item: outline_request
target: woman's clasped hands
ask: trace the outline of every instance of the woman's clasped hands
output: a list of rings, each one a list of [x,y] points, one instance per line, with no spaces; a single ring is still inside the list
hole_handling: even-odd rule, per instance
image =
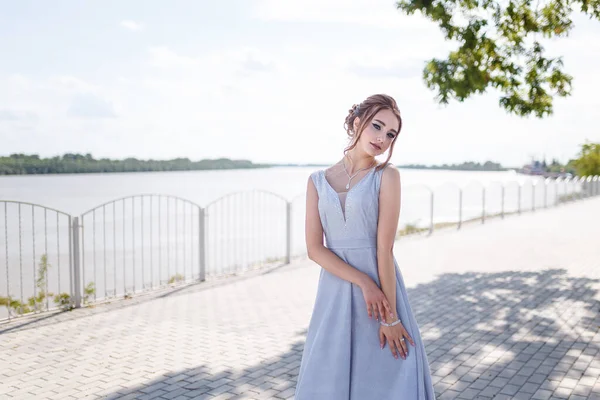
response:
[[[402,324],[395,318],[389,303],[384,293],[372,279],[365,279],[361,286],[369,317],[377,320],[383,323],[379,330],[380,345],[382,350],[387,342],[393,356],[397,359],[399,354],[404,360],[408,354],[408,348],[406,341],[410,342],[412,346],[415,346],[414,342]]]

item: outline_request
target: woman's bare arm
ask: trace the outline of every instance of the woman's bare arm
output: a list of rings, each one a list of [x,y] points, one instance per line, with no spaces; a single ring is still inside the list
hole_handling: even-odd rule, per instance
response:
[[[323,238],[323,230],[318,210],[318,193],[311,178],[309,178],[307,188],[305,230],[305,237],[308,255],[309,258],[331,273],[345,280],[363,287],[367,279],[372,279],[364,273],[346,263],[324,245]]]
[[[378,273],[382,290],[391,306],[393,317],[388,316],[387,322],[395,321],[398,317],[396,306],[396,274],[393,256],[393,246],[395,241],[400,211],[401,193],[400,175],[398,170],[392,166],[388,166],[383,170],[379,196],[379,211],[377,237],[377,249]]]
[[[307,190],[306,219],[305,233],[307,249],[309,258],[314,261],[327,271],[342,279],[358,285],[362,291],[369,318],[374,317],[378,319],[382,319],[392,314],[392,310],[389,303],[381,289],[377,285],[374,280],[365,273],[345,262],[329,249],[324,246],[323,239],[323,230],[318,209],[318,193],[311,178],[309,178]]]

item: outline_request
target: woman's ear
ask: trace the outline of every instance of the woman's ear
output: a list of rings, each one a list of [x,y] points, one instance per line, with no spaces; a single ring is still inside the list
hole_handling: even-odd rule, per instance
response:
[[[360,118],[356,116],[353,122],[353,132],[356,133],[360,125]]]

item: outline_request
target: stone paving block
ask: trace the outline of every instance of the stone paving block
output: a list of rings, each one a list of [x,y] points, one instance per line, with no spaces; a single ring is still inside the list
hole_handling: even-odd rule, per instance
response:
[[[519,391],[520,387],[520,386],[508,384],[501,388],[500,392],[501,394],[512,395],[516,394]]]
[[[549,397],[552,397],[553,392],[548,390],[540,389],[536,391],[533,396],[532,399],[541,400],[547,400],[551,398]]]
[[[483,396],[494,397],[496,394],[500,392],[500,388],[492,386],[486,386],[480,393],[480,395]]]
[[[159,398],[163,395],[169,393],[162,390],[158,389],[138,397],[138,400],[150,400]]]
[[[592,392],[592,387],[579,384],[573,389],[573,395],[576,395],[584,397],[588,397]]]

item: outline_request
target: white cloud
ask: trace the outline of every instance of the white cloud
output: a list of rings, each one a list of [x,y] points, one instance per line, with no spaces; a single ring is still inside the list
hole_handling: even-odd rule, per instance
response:
[[[249,48],[245,48],[239,53],[235,54],[232,58],[236,59],[240,67],[240,71],[244,74],[272,71],[276,68],[276,61],[255,49]]]
[[[140,31],[144,28],[143,24],[136,22],[132,20],[125,20],[121,21],[120,26],[127,29],[131,31]]]
[[[25,88],[29,88],[31,85],[31,80],[25,76],[21,74],[13,74],[7,77],[7,82],[12,85],[16,87],[20,87],[21,89]]]
[[[239,72],[255,72],[272,70],[276,67],[277,62],[274,58],[255,48],[247,47],[215,53],[211,53],[199,56],[182,55],[167,47],[163,46],[149,48],[150,60],[151,65],[161,68],[212,68],[220,71],[224,70],[236,70]]]
[[[360,77],[369,79],[394,78],[405,78],[420,79],[421,74],[423,67],[422,63],[411,62],[411,60],[407,60],[403,62],[399,62],[383,64],[375,63],[353,63],[348,66],[348,71]]]
[[[398,11],[393,1],[385,0],[329,0],[325,1],[319,0],[290,1],[272,0],[258,0],[253,17],[261,20],[270,21],[314,22],[331,23],[346,23],[357,27],[362,26],[367,26],[387,29],[392,28],[415,29],[427,28],[432,24],[427,20],[417,15],[407,17]]]
[[[0,109],[0,121],[16,121],[33,122],[38,120],[38,116],[35,112],[19,110],[5,109]]]
[[[153,66],[161,68],[199,67],[202,63],[202,58],[198,57],[183,56],[164,46],[157,46],[155,47],[150,47],[148,51],[151,57],[150,62]]]
[[[51,79],[51,83],[63,88],[70,90],[74,90],[80,92],[94,92],[98,91],[99,87],[83,80],[79,78],[72,76],[57,76],[52,78]]]
[[[116,114],[112,104],[104,99],[87,92],[86,94],[79,94],[74,96],[67,112],[69,116],[87,118],[115,118]]]
[[[161,93],[161,97],[176,97],[183,103],[189,102],[190,106],[195,106],[209,99],[213,108],[215,100],[228,98],[238,94],[246,88],[253,85],[253,82],[260,81],[266,76],[275,80],[285,68],[285,64],[270,54],[255,48],[247,47],[198,55],[187,55],[178,53],[167,47],[153,47],[148,50],[149,56],[147,63],[148,69],[144,69],[140,76],[145,88]],[[187,104],[182,104],[180,109],[187,110]],[[252,94],[257,97],[257,92]]]

